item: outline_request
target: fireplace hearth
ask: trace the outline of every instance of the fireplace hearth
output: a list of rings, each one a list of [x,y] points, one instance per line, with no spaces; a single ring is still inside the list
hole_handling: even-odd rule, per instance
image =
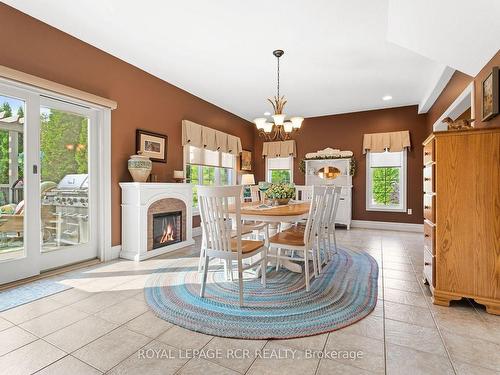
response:
[[[159,213],[153,214],[153,249],[162,247],[177,243],[182,241],[182,211],[174,211],[176,212]]]

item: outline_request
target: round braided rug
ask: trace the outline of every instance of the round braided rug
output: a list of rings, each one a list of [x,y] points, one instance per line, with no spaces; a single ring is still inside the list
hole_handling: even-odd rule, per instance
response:
[[[261,284],[260,279],[244,278],[244,307],[239,306],[238,282],[225,281],[221,266],[210,266],[204,299],[199,296],[202,274],[193,266],[182,266],[160,269],[150,276],[146,282],[145,297],[148,304],[160,318],[187,329],[215,336],[250,339],[291,338],[315,335],[339,329],[352,324],[367,316],[375,307],[377,300],[377,289],[378,267],[377,262],[369,254],[346,249],[339,249],[319,277],[311,280],[310,291],[306,293],[304,276],[284,269],[277,271],[273,268],[268,268],[266,289]]]

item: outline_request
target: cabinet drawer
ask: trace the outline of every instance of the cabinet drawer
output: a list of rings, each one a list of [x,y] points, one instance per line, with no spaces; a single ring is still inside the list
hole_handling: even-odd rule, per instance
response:
[[[424,218],[432,222],[433,224],[435,221],[435,214],[434,210],[435,202],[435,196],[430,194],[424,194],[423,202],[424,204],[424,210],[423,208],[424,214]]]
[[[435,257],[432,256],[428,251],[424,250],[424,266],[423,271],[424,277],[433,288],[435,287]]]
[[[430,142],[424,145],[423,150],[423,161],[424,165],[427,165],[435,161],[434,154],[434,140],[431,140]]]
[[[427,220],[424,220],[424,244],[425,250],[429,251],[434,257],[435,254],[435,225],[431,222]]]
[[[435,167],[434,163],[429,165],[425,166],[423,172],[423,184],[424,192],[427,193],[431,193],[435,192],[435,188],[434,184],[435,178]]]

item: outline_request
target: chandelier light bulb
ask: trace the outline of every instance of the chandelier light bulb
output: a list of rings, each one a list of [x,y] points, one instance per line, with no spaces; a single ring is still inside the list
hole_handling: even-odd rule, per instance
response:
[[[272,115],[273,120],[276,125],[283,125],[283,124],[285,120],[286,115],[284,114],[274,114],[276,115]]]
[[[254,122],[256,125],[257,129],[261,130],[262,128],[263,130],[266,122],[266,118],[256,118],[254,121]]]
[[[294,129],[298,129],[300,128],[302,123],[304,119],[303,117],[293,117],[289,119],[292,122],[293,126]]]
[[[293,126],[292,122],[288,121],[285,121],[283,125],[284,125],[284,128],[285,132],[289,133],[293,131]]]
[[[271,132],[274,124],[269,122],[266,122],[264,125],[264,129],[263,127],[264,132],[268,133],[272,133]]]

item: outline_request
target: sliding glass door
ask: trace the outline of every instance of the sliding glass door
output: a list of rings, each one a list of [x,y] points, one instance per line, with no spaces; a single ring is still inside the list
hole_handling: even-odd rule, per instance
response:
[[[47,97],[40,94],[0,83],[0,284],[35,275],[43,271],[98,257],[97,217],[99,154],[97,138],[97,111],[87,107]]]
[[[96,117],[94,111],[80,106],[42,97],[41,101],[39,138],[40,146],[40,209],[42,268],[48,269],[97,257],[97,249],[95,231],[95,204],[96,154],[94,132],[96,125]]]

